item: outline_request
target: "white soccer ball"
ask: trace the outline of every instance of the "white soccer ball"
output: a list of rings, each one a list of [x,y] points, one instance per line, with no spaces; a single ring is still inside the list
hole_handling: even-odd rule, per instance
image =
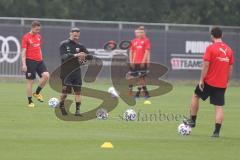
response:
[[[115,98],[119,97],[119,94],[114,87],[110,87],[108,90],[108,94],[109,92],[113,98]]]
[[[49,107],[54,108],[56,108],[58,106],[59,102],[59,100],[58,99],[53,97],[54,98],[51,98],[48,102]]]
[[[106,120],[107,119],[109,115],[106,109],[102,108],[101,108],[97,110],[96,115],[97,119],[104,120]]]
[[[129,109],[127,109],[124,113],[123,118],[127,121],[135,121],[137,117],[137,115],[135,111],[131,108]]]
[[[191,134],[191,130],[192,130],[190,126],[183,123],[179,125],[178,128],[178,133],[182,135],[186,136]]]

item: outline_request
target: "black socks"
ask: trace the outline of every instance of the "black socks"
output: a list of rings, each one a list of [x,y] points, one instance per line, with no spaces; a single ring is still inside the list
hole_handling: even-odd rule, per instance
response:
[[[76,102],[76,110],[79,110],[81,105],[81,102]],[[62,102],[64,101],[60,102],[60,108],[64,108],[64,102]]]
[[[219,123],[215,123],[215,129],[214,134],[219,134],[221,128],[221,124]]]
[[[80,110],[80,108],[81,102],[76,102],[76,110]]]
[[[32,97],[28,97],[28,100],[29,104],[33,102],[32,99]]]
[[[191,119],[195,124],[196,122],[196,120],[197,116],[193,116],[192,114]]]
[[[215,123],[215,129],[213,133],[214,134],[219,134],[220,133],[221,125],[223,125],[219,123]],[[191,119],[190,117],[191,121],[195,124],[193,126],[195,127],[197,116],[195,115],[196,116],[191,115]]]
[[[38,94],[39,94],[42,89],[40,86],[38,86],[35,93]]]
[[[148,87],[144,86],[142,88],[144,92],[145,96],[149,96],[149,91],[148,93],[147,88]]]
[[[139,87],[138,86],[138,90],[136,94],[136,97],[139,97],[141,92],[141,89],[143,88]]]

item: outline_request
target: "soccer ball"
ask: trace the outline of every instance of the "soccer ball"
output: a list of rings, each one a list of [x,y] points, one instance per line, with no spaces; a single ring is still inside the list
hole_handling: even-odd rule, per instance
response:
[[[135,121],[137,117],[137,115],[135,111],[131,108],[129,109],[127,109],[124,113],[123,118],[127,121]]]
[[[178,133],[182,135],[186,136],[191,134],[191,127],[190,126],[183,123],[179,125],[178,128]]]
[[[101,108],[97,110],[96,115],[97,119],[104,120],[106,120],[107,119],[109,114],[108,114],[106,109],[102,108]]]
[[[108,94],[109,92],[113,98],[118,98],[119,97],[119,93],[116,91],[114,87],[110,87],[108,90]]]
[[[54,98],[51,98],[48,102],[49,107],[54,108],[56,108],[58,106],[59,102],[59,100],[58,99],[53,97]]]

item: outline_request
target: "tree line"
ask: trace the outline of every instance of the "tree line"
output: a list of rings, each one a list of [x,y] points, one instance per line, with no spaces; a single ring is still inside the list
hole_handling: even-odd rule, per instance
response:
[[[72,19],[89,20],[119,21],[129,21],[148,22],[171,23],[201,24],[228,25],[236,26],[240,24],[240,0],[0,0],[0,16],[5,17],[27,17],[50,18]]]

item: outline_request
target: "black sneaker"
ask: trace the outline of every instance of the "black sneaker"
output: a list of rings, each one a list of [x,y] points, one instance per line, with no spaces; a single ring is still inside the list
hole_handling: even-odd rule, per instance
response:
[[[219,138],[219,136],[220,138],[219,133],[212,133],[214,134],[210,137],[217,138]]]
[[[60,107],[61,112],[64,117],[65,115],[66,117],[67,113],[64,107]]]
[[[82,116],[80,113],[80,109],[77,109],[75,113],[75,116]]]
[[[183,122],[185,125],[189,125],[192,129],[193,128],[196,126],[196,123],[190,119],[184,119]]]

